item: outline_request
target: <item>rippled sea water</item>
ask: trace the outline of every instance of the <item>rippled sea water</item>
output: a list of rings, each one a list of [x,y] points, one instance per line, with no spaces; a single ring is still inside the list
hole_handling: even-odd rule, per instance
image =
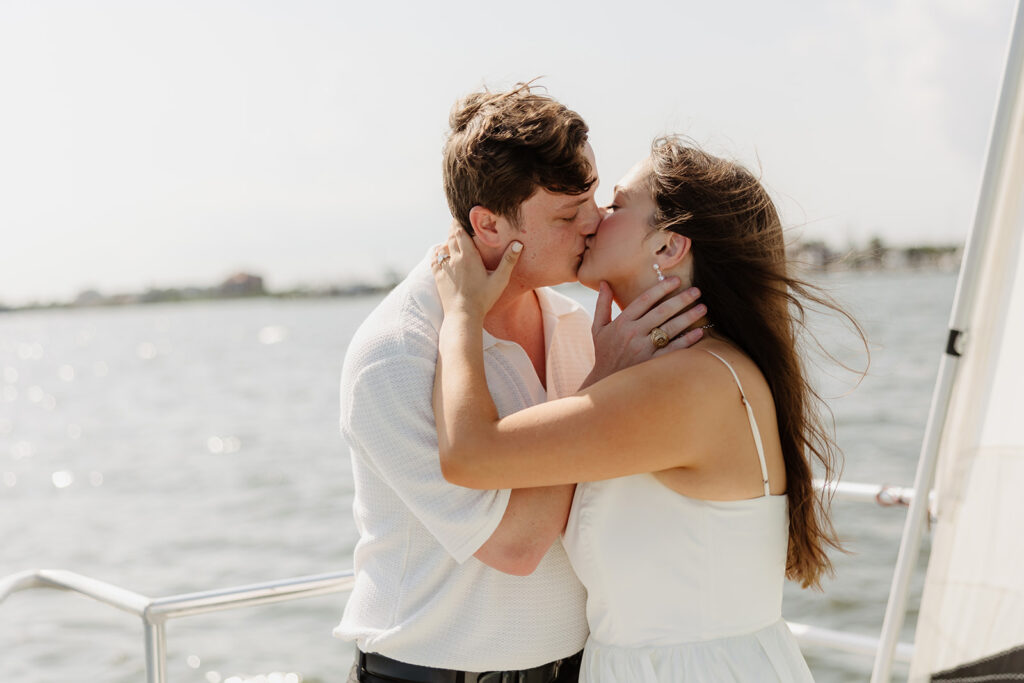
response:
[[[117,308],[5,313],[0,323],[0,577],[26,569],[65,568],[154,597],[348,569],[356,536],[351,515],[352,488],[347,451],[337,429],[339,375],[346,344],[379,297],[287,301],[266,299]],[[844,480],[911,485],[955,285],[954,273],[876,273],[827,275],[821,282],[860,319],[871,341],[871,371],[854,390],[855,374],[816,371],[836,418],[838,438],[845,453]],[[168,675],[173,682],[232,683],[261,676],[270,681],[344,682],[353,650],[330,636],[346,596],[337,595],[172,621],[168,627]],[[0,681],[139,681],[144,679],[143,631],[137,618],[71,594],[39,590],[17,593],[0,605]],[[850,554],[834,556],[838,575],[818,594],[788,585],[783,613],[791,620],[872,635],[880,629],[904,516],[903,510],[837,502],[834,518]],[[821,650],[805,652],[818,681],[866,681],[872,663],[860,657]],[[864,355],[855,339],[827,320],[816,327],[827,350],[856,368],[863,368]],[[591,306],[593,293],[575,286],[564,290]],[[917,605],[923,573],[919,570],[912,602]],[[911,641],[914,613],[910,615],[903,639]]]

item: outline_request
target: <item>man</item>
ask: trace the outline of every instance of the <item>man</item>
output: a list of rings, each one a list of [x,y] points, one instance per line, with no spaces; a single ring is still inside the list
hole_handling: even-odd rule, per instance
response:
[[[350,343],[342,376],[342,431],[351,449],[355,487],[354,510],[360,538],[355,550],[355,586],[335,635],[358,643],[359,652],[349,681],[419,681],[463,683],[509,680],[540,683],[575,681],[586,636],[585,593],[568,562],[559,539],[574,493],[572,485],[512,491],[476,491],[447,484],[440,471],[431,401],[442,309],[426,259],[371,313]],[[501,416],[577,391],[594,362],[589,317],[577,304],[545,287],[575,279],[587,237],[595,232],[601,218],[593,197],[598,178],[585,123],[576,113],[525,85],[505,93],[473,93],[455,106],[444,154],[444,184],[453,216],[472,236],[488,268],[494,268],[513,239],[526,246],[506,291],[485,321],[485,360],[489,385]]]

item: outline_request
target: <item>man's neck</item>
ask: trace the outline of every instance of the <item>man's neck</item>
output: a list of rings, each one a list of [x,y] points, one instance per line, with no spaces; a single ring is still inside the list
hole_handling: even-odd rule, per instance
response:
[[[510,286],[484,319],[484,328],[494,337],[516,343],[523,349],[529,358],[539,381],[546,389],[546,349],[542,310],[535,289],[521,288],[518,292]]]
[[[484,328],[494,336],[513,341],[519,341],[516,337],[523,335],[529,335],[536,331],[531,329],[533,322],[540,319],[540,311],[539,302],[535,290],[512,281],[498,300],[484,318]]]

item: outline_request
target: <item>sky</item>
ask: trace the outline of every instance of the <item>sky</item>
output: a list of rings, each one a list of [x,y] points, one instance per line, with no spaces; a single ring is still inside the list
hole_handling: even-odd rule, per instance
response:
[[[69,299],[85,288],[110,293],[195,284],[209,286],[240,270],[262,274],[272,289],[381,278],[386,271],[405,272],[446,234],[450,218],[441,187],[440,162],[450,108],[458,97],[485,86],[497,90],[533,78],[588,121],[602,181],[596,198],[607,203],[614,183],[665,133],[684,133],[709,150],[758,168],[793,235],[845,247],[877,236],[891,245],[961,243],[972,221],[1014,10],[1013,0],[837,0],[587,3],[524,0],[516,3],[211,0],[115,1],[3,0],[0,4],[0,304]]]

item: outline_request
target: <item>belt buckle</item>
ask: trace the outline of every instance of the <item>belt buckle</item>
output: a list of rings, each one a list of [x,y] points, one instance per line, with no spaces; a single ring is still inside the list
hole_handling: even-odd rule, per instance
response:
[[[483,672],[475,673],[467,672],[464,679],[465,683],[504,683],[503,672],[493,671],[489,672]]]
[[[540,673],[539,669],[545,669],[543,681],[551,681],[556,679],[563,664],[563,660],[559,660],[546,667],[538,667],[538,670],[520,671],[495,671],[476,673],[465,673],[465,683],[531,683],[542,679],[530,677],[530,673]]]
[[[478,674],[475,683],[519,683],[523,680],[519,671],[492,671]],[[466,678],[466,683],[470,683],[470,679]]]

